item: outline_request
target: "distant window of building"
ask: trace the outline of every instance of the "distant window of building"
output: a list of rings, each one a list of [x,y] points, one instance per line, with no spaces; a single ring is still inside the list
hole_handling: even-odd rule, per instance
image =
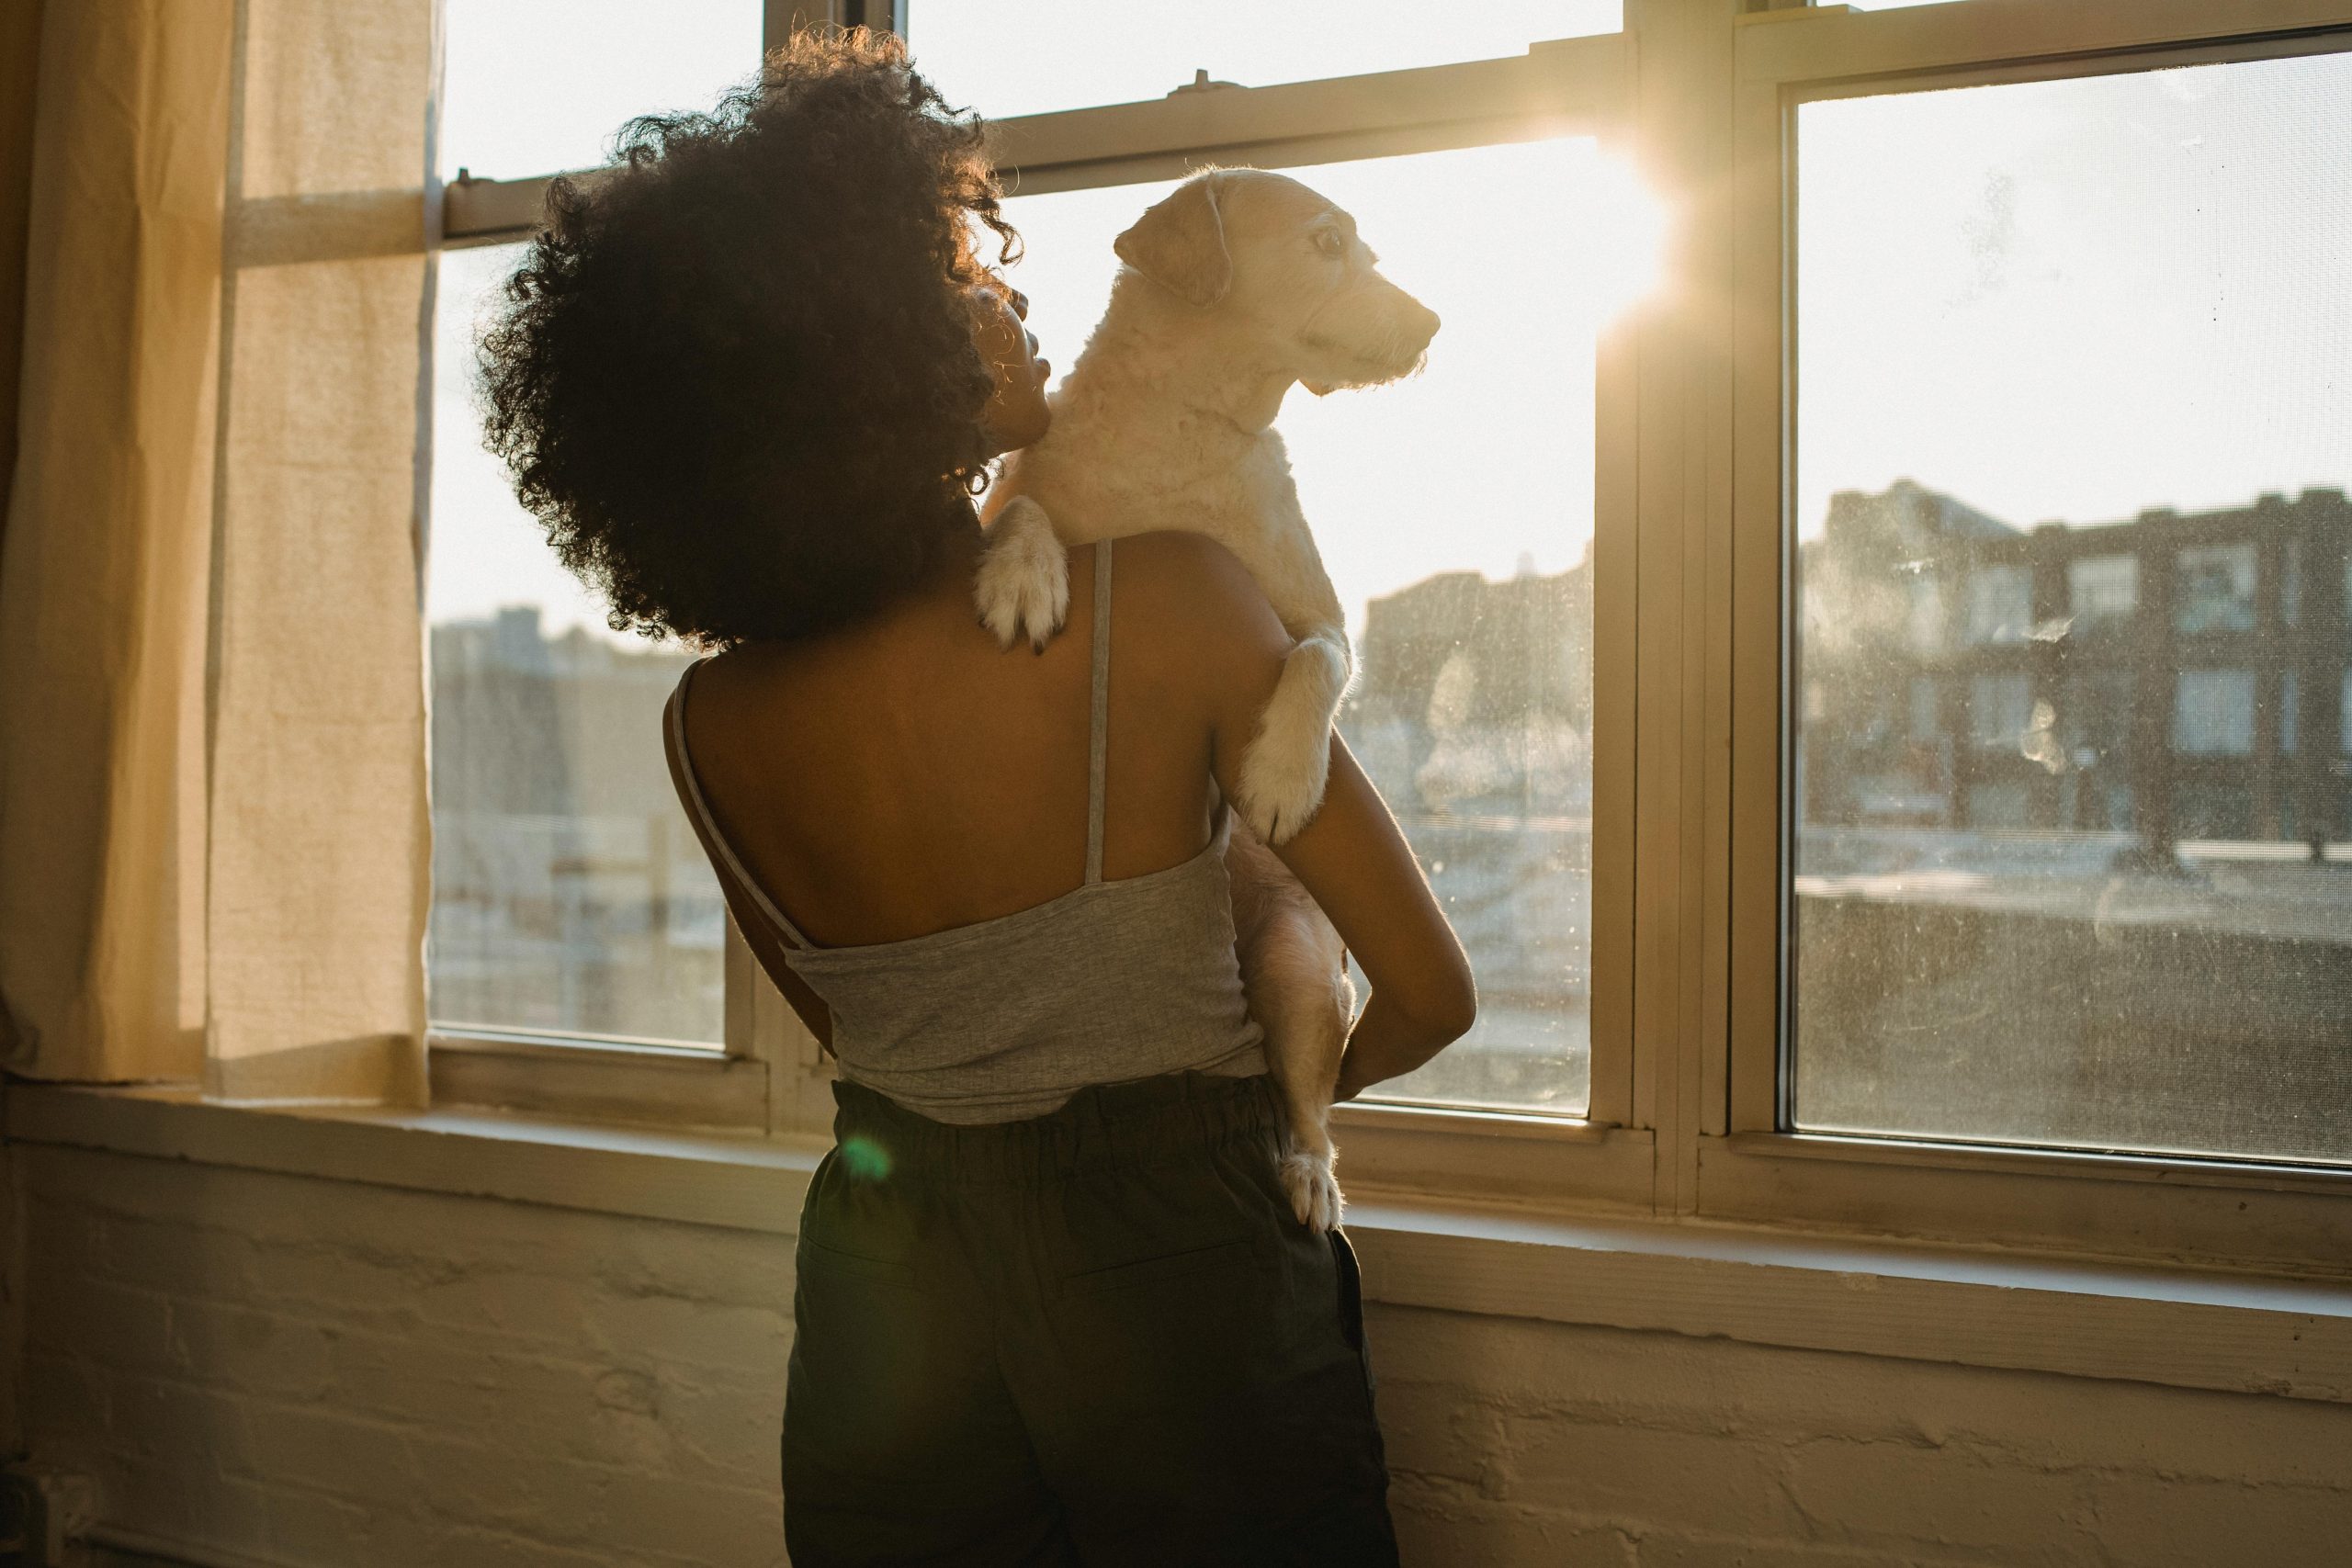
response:
[[[2078,767],[2120,762],[2128,747],[2134,705],[2134,673],[2127,667],[2094,666],[2072,672],[2060,715],[2062,732]]]
[[[2177,678],[2174,722],[2174,748],[2188,755],[2241,756],[2252,753],[2255,724],[2255,674],[2249,670],[2182,670]]]
[[[1937,682],[1932,677],[1913,677],[1910,685],[1910,738],[1917,744],[1930,744],[1940,739],[1943,730],[1939,708],[1939,695]]]
[[[2013,643],[2024,640],[2031,625],[2031,578],[2030,569],[2013,564],[1980,567],[1970,572],[1967,608],[1967,638],[1973,644]]]
[[[2352,755],[2352,669],[2348,669],[2343,673],[2340,703],[2339,750],[2348,755]]]
[[[1977,745],[1987,749],[2018,747],[2034,717],[2030,678],[2021,672],[1974,676],[1971,685],[1971,736]]]
[[[2300,694],[2299,679],[2295,671],[2285,671],[2282,684],[2281,707],[2279,725],[2279,749],[2282,753],[2292,754],[2297,749]]]
[[[2068,612],[2080,626],[2128,621],[2136,611],[2139,600],[2137,557],[2129,555],[2082,557],[2068,563]]]
[[[2292,628],[2300,624],[2303,554],[2301,538],[2290,538],[2286,541],[2283,554],[2280,598],[2280,615],[2284,625]]]
[[[1923,573],[1909,581],[1909,622],[1910,640],[1914,650],[1922,653],[1934,653],[1942,649],[1945,629],[1945,615],[1940,584],[1933,575]]]
[[[2176,557],[2175,622],[2177,631],[2187,634],[2254,630],[2256,624],[2256,547],[2250,542],[2182,548]]]

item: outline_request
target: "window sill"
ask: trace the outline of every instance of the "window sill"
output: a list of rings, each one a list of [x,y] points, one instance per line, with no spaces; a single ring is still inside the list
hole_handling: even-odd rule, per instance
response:
[[[1791,1348],[2352,1404],[2352,1285],[1878,1242],[1723,1224],[1608,1219],[1520,1206],[1365,1191],[1350,1207],[1349,1229],[1363,1259],[1367,1294],[1389,1304]],[[252,1107],[209,1103],[189,1090],[13,1085],[6,1089],[5,1134],[15,1145],[52,1145],[787,1235],[828,1139],[632,1129],[487,1111]]]

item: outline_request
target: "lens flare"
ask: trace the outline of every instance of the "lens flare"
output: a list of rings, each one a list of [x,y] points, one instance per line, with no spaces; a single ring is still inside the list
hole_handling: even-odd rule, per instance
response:
[[[878,1180],[887,1176],[893,1165],[889,1154],[880,1144],[866,1136],[854,1135],[842,1140],[838,1146],[840,1161],[850,1176],[860,1180]]]
[[[1597,323],[1608,324],[1651,295],[1662,281],[1673,217],[1667,204],[1645,183],[1630,160],[1604,152],[1594,158],[1581,197],[1589,214],[1590,243],[1573,260],[1572,270],[1586,307]]]

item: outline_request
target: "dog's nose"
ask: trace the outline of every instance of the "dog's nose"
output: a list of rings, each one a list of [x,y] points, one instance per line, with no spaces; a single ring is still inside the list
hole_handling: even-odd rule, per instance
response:
[[[1412,313],[1408,319],[1412,329],[1425,346],[1436,334],[1442,323],[1437,313],[1417,301],[1411,301]]]

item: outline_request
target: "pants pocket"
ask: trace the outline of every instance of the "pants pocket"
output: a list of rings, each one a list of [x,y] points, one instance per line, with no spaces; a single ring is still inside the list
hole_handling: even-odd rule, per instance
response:
[[[1349,1347],[1361,1356],[1363,1349],[1362,1284],[1359,1262],[1351,1243],[1340,1229],[1335,1228],[1327,1234],[1338,1270],[1341,1330]]]

